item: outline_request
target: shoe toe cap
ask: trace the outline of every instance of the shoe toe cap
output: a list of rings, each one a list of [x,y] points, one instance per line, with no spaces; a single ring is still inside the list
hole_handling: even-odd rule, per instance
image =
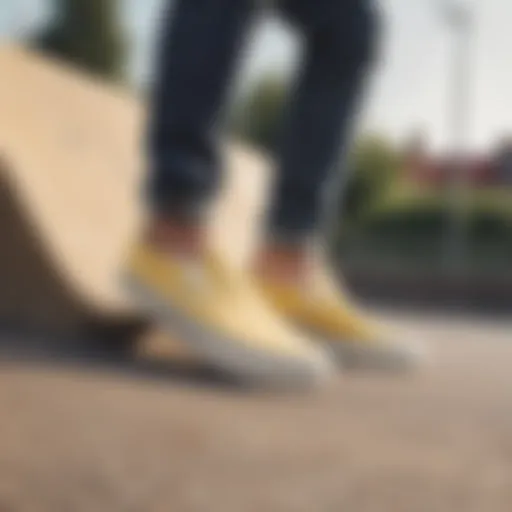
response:
[[[261,361],[257,368],[255,379],[260,382],[265,381],[271,386],[300,389],[321,387],[329,382],[335,373],[335,366],[333,362],[326,352],[313,346],[308,352],[294,357],[271,357]]]
[[[371,342],[362,343],[358,341],[348,342],[340,342],[333,344],[335,353],[342,365],[348,368],[359,368],[400,372],[406,372],[420,369],[430,361],[431,357],[427,344],[416,337],[408,335],[399,335],[395,334],[383,335]]]

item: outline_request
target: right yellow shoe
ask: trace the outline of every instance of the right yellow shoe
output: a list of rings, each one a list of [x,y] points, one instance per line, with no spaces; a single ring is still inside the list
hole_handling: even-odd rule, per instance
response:
[[[136,303],[173,334],[178,334],[191,349],[207,363],[245,382],[262,386],[304,387],[319,383],[331,375],[332,367],[329,358],[322,350],[279,318],[259,295],[258,291],[248,276],[228,266],[223,259],[212,253],[197,261],[190,261],[162,251],[147,243],[140,243],[132,250],[125,273],[125,282]]]

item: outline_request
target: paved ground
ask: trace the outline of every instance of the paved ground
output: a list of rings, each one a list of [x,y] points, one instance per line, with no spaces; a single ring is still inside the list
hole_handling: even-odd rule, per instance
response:
[[[103,367],[0,362],[0,512],[135,511],[234,511],[430,512],[434,511],[511,512],[512,504],[512,323],[449,321],[438,318],[406,318],[408,322],[431,336],[438,358],[436,366],[421,376],[404,378],[350,374],[322,392],[305,396],[277,396],[250,394],[221,385],[208,385],[195,374],[170,370],[160,363],[155,365]]]

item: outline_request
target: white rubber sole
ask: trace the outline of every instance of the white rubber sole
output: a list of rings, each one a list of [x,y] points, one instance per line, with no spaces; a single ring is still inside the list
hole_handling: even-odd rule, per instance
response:
[[[170,335],[176,335],[209,365],[233,377],[244,384],[258,387],[301,388],[315,387],[325,382],[332,374],[334,370],[332,362],[323,350],[313,348],[310,357],[296,357],[280,356],[269,351],[254,349],[242,342],[228,338],[205,328],[182,313],[160,297],[137,279],[131,276],[124,276],[122,280],[123,286],[141,310],[145,311],[151,319],[163,327]]]
[[[335,360],[343,367],[347,369],[391,372],[398,373],[408,373],[422,368],[427,362],[427,352],[425,348],[422,344],[412,342],[408,344],[394,346],[384,345],[382,347],[372,346],[366,346],[357,342],[344,342],[337,340],[324,340],[323,344]]]

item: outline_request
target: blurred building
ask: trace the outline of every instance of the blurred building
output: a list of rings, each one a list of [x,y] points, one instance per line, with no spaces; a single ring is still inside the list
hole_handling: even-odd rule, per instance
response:
[[[509,137],[503,141],[496,152],[495,161],[496,169],[500,182],[505,185],[512,186],[512,137]]]
[[[404,177],[408,180],[426,187],[441,187],[448,186],[460,165],[465,169],[465,182],[475,187],[512,186],[512,136],[500,144],[498,148],[489,155],[469,155],[461,162],[452,156],[435,156],[429,151],[424,139],[416,136],[410,140],[405,149],[405,168]]]

